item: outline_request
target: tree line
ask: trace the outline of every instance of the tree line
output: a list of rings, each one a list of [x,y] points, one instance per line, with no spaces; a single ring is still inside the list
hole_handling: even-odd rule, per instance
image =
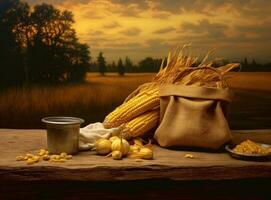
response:
[[[263,63],[259,63],[254,59],[253,58],[250,62],[247,58],[243,58],[245,59],[241,61],[241,70],[239,71],[250,72],[270,72],[271,70],[271,62],[266,63],[262,64]]]
[[[162,61],[162,59],[155,59],[151,57],[147,57],[140,61],[136,64],[135,65],[127,55],[124,59],[118,58],[120,59],[116,62],[114,61],[110,63],[107,63],[105,58],[102,52],[100,52],[95,62],[94,60],[90,65],[89,71],[92,72],[99,72],[104,75],[107,72],[116,72],[123,76],[126,72],[130,73],[151,72],[158,72],[160,68]],[[244,58],[241,62],[239,61],[234,61],[234,62],[238,62],[241,64],[241,68],[236,69],[233,71],[252,72],[270,72],[271,70],[271,62],[262,64],[263,63],[257,63],[255,59],[251,59],[249,62],[247,58]],[[233,62],[228,60],[224,59],[222,60],[214,63],[214,67],[218,67]],[[166,65],[166,61],[164,64]]]
[[[109,63],[107,62],[105,57],[102,52],[100,52],[97,57],[96,61],[91,62],[89,70],[91,72],[99,72],[104,75],[107,72],[116,72],[120,74],[118,75],[123,75],[127,72],[128,73],[149,72],[158,72],[160,68],[162,61],[162,59],[156,59],[151,57],[147,57],[141,60],[137,63],[133,63],[131,59],[127,56],[123,59],[119,58],[117,62],[113,61]]]

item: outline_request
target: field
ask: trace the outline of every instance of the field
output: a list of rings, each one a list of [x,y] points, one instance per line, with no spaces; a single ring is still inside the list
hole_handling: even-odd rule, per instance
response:
[[[0,92],[0,128],[41,128],[45,126],[40,122],[42,117],[56,115],[75,116],[84,118],[86,122],[85,125],[89,123],[103,120],[106,115],[124,100],[127,95],[131,92],[139,85],[152,79],[154,74],[143,73],[139,74],[128,74],[122,77],[115,74],[107,74],[105,77],[95,73],[89,73],[87,76],[87,82],[81,84],[50,87],[51,86],[33,87],[25,89],[19,88],[15,88]],[[235,90],[235,100],[231,107],[229,118],[231,128],[238,129],[271,128],[271,73],[245,73],[235,72],[226,76],[230,86]]]

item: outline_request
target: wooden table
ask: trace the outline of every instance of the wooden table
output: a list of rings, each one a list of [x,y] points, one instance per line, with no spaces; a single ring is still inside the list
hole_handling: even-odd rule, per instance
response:
[[[221,200],[225,197],[230,197],[226,191],[230,189],[234,190],[239,198],[248,198],[253,197],[252,191],[257,191],[256,198],[265,200],[266,194],[271,188],[271,162],[260,162],[242,161],[231,158],[227,153],[179,151],[166,149],[155,146],[154,149],[155,160],[144,160],[140,162],[132,159],[125,159],[118,161],[95,155],[95,153],[90,151],[82,152],[72,158],[72,160],[62,163],[55,163],[43,161],[33,165],[28,165],[24,162],[19,162],[15,160],[15,156],[27,153],[37,153],[39,149],[46,147],[46,132],[43,130],[22,130],[0,129],[0,199],[7,199],[9,195],[16,198],[22,194],[32,197],[41,197],[42,193],[33,193],[33,191],[41,191],[45,188],[49,191],[55,191],[56,197],[60,199],[77,199],[79,194],[81,199],[89,195],[93,197],[104,199],[105,196],[112,198],[135,198],[140,195],[147,197],[166,197],[170,190],[172,194],[171,199],[182,197],[192,198],[193,196],[210,199],[210,197],[219,196]],[[234,142],[238,143],[245,139],[249,138],[255,141],[267,143],[271,143],[271,130],[252,130],[248,131],[234,131]],[[185,153],[190,153],[194,155],[195,159],[189,159],[184,157]],[[207,191],[203,194],[195,191],[201,191],[202,187]],[[70,195],[71,191],[77,193],[77,196]],[[59,186],[61,186],[59,192],[56,192]],[[139,193],[144,191],[144,195]],[[55,197],[51,195],[49,199]]]

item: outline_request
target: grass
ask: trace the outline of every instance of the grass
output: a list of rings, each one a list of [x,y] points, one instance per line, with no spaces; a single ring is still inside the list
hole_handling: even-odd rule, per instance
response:
[[[236,73],[234,72],[230,72],[226,77],[229,83],[232,88],[248,90],[260,91],[267,92],[271,92],[271,72],[240,72]]]
[[[12,89],[5,91],[0,94],[0,128],[41,128],[42,126],[40,119],[45,116],[61,115],[83,117],[87,123],[103,120],[105,115],[122,102],[129,93],[130,93],[139,85],[150,80],[153,74],[142,74],[138,75],[132,74],[122,77],[112,74],[106,76],[102,76],[98,74],[88,74],[87,78],[88,82],[83,84],[60,86],[53,87],[45,86],[37,87]]]
[[[87,124],[93,122],[102,121],[106,115],[123,101],[127,95],[135,89],[140,84],[150,81],[154,75],[146,73],[138,74],[128,74],[122,77],[115,74],[107,74],[105,77],[95,73],[89,73],[87,76],[87,82],[82,84],[51,87],[47,86],[37,87],[12,89],[0,92],[0,128],[42,128],[43,124],[40,121],[42,117],[56,115],[75,116],[84,118]],[[270,118],[271,108],[271,73],[249,73],[230,73],[227,77],[229,84],[236,92],[236,98],[231,108],[230,119],[231,128],[271,128]]]

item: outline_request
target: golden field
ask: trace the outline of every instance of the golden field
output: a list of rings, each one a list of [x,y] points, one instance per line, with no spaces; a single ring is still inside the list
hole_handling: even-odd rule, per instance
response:
[[[107,113],[108,113],[123,101],[127,95],[135,89],[138,85],[151,80],[154,75],[150,73],[128,74],[124,76],[120,76],[111,73],[104,76],[94,73],[88,73],[86,83],[61,86],[39,86],[23,89],[9,89],[0,93],[0,128],[39,128],[44,127],[40,121],[42,117],[47,116],[60,115],[81,117],[85,119],[87,124],[91,122],[102,121]],[[260,116],[263,112],[265,118],[256,125],[263,127],[268,127],[269,114],[264,112],[271,108],[271,94],[271,73],[234,72],[227,75],[228,84],[237,91],[236,103],[232,106],[231,115],[233,120],[233,128],[239,128],[238,124],[242,124],[241,128],[250,128],[249,123],[244,123],[242,113],[249,111],[249,116]],[[261,108],[263,105],[269,108]],[[244,107],[247,104],[249,108]]]
[[[232,72],[228,74],[227,73],[226,78],[227,80],[230,86],[230,87],[240,89],[250,90],[261,91],[271,92],[271,72]]]

